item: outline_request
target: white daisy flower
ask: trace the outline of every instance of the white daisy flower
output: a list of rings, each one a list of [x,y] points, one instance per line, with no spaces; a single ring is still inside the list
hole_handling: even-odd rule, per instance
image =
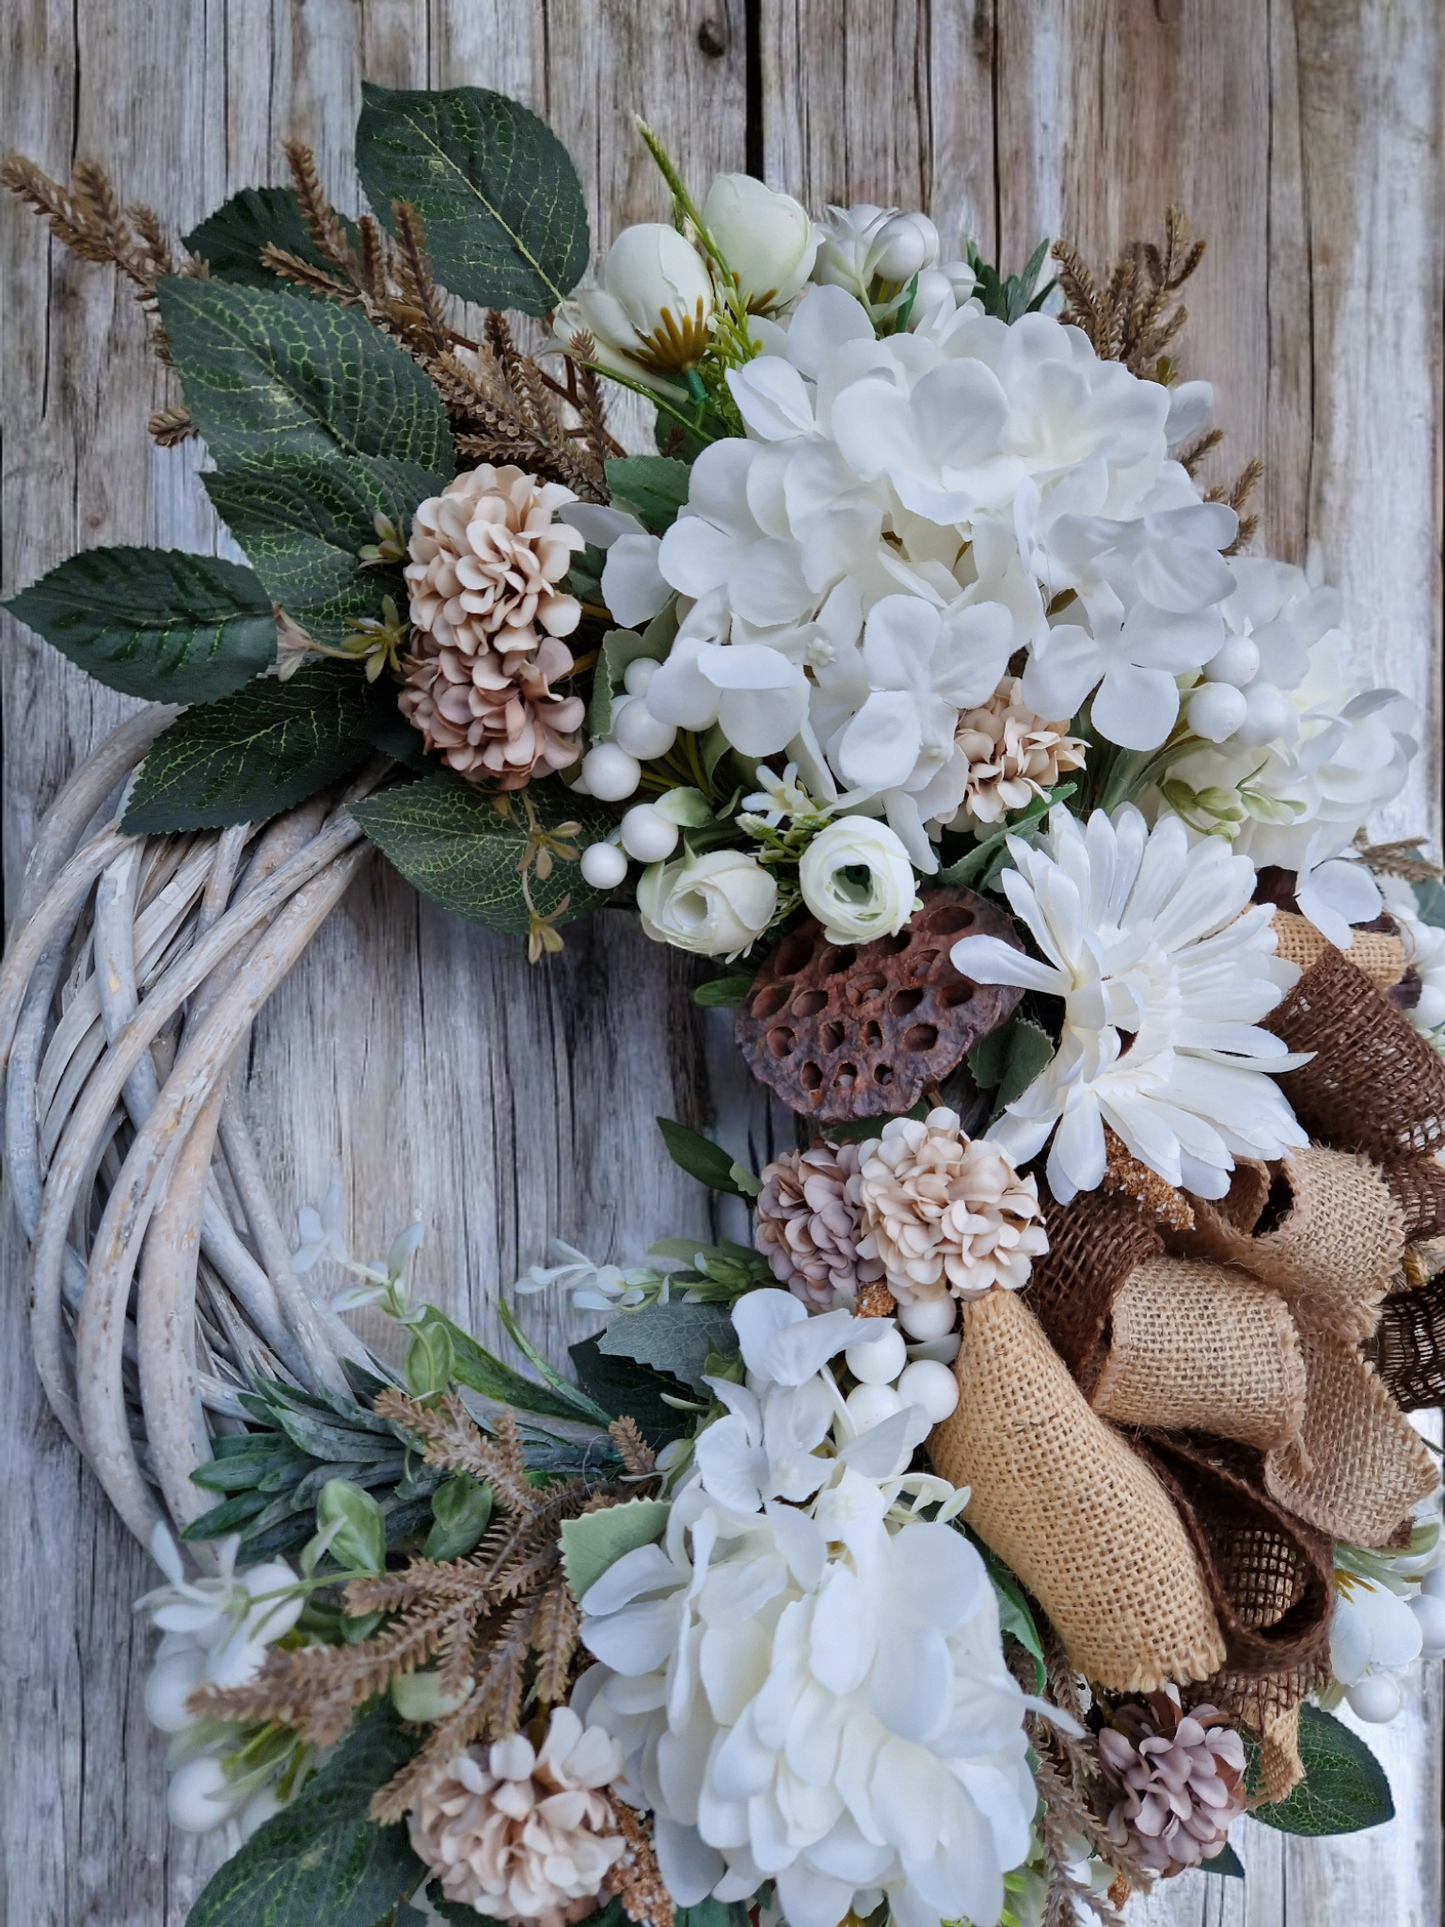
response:
[[[1297,968],[1276,958],[1269,905],[1251,905],[1255,868],[1215,837],[1191,845],[1183,822],[1166,815],[1151,833],[1139,811],[1129,804],[1109,818],[1097,811],[1084,826],[1059,807],[1050,814],[1048,832],[1034,846],[1009,838],[1014,868],[1001,879],[1012,908],[1043,954],[1032,958],[991,937],[964,938],[951,951],[956,969],[978,982],[1013,984],[1064,999],[1064,1020],[1057,1054],[1033,1084],[1005,1111],[990,1133],[1020,1165],[1053,1139],[1047,1166],[1049,1187],[1061,1204],[1099,1184],[1105,1171],[1105,1125],[1114,1130],[1132,1154],[1170,1183],[1209,1199],[1225,1195],[1235,1156],[1277,1159],[1308,1139],[1271,1077],[1305,1062],[1257,1024],[1297,979]]]

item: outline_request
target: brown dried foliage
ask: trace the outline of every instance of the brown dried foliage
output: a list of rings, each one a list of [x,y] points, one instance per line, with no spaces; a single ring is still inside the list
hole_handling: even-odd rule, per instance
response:
[[[619,1896],[625,1915],[640,1927],[674,1927],[675,1907],[661,1875],[650,1833],[643,1819],[635,1810],[619,1799],[610,1802],[617,1830],[627,1842],[627,1851],[609,1872],[607,1890]]]
[[[425,1745],[372,1802],[373,1817],[386,1824],[403,1816],[424,1776],[473,1743],[517,1731],[529,1679],[539,1703],[556,1705],[566,1698],[577,1641],[577,1613],[561,1567],[560,1529],[564,1520],[618,1501],[620,1488],[577,1481],[547,1486],[529,1485],[516,1423],[510,1412],[498,1415],[494,1437],[482,1432],[453,1393],[430,1407],[395,1389],[380,1394],[374,1409],[419,1439],[427,1463],[450,1472],[466,1472],[492,1486],[500,1513],[473,1552],[449,1563],[414,1557],[403,1570],[349,1582],[345,1593],[347,1612],[356,1617],[379,1611],[389,1617],[380,1633],[354,1645],[271,1650],[259,1674],[242,1688],[202,1690],[195,1705],[224,1718],[249,1722],[279,1720],[318,1745],[332,1744],[346,1732],[356,1707],[420,1665],[436,1660],[442,1689],[454,1695],[472,1685],[459,1709],[435,1725]]]
[[[1056,243],[1053,250],[1066,303],[1063,319],[1083,330],[1101,358],[1118,360],[1141,378],[1159,378],[1163,354],[1185,325],[1188,310],[1174,297],[1198,268],[1206,247],[1202,240],[1191,240],[1188,221],[1179,208],[1168,208],[1162,245],[1136,239],[1125,248],[1102,290],[1077,249],[1067,242]]]

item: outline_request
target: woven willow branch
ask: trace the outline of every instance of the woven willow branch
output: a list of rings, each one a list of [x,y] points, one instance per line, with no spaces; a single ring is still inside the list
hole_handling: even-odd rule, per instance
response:
[[[128,837],[118,828],[130,775],[174,711],[155,706],[121,726],[77,771],[39,826],[0,973],[0,1068],[4,1074],[4,1165],[29,1252],[31,1328],[35,1360],[48,1401],[128,1526],[145,1543],[163,1515],[182,1528],[211,1502],[188,1477],[210,1455],[209,1432],[242,1414],[236,1396],[257,1370],[347,1394],[342,1358],[366,1359],[364,1347],[299,1280],[228,1073],[243,1058],[253,1020],[342,896],[369,851],[347,807],[374,786],[386,764],[378,764],[338,797],[313,799],[267,825],[154,837]]]

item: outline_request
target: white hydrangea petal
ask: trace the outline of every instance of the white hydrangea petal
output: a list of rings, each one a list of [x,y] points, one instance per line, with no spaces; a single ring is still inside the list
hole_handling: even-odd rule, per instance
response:
[[[1109,741],[1131,750],[1151,750],[1165,742],[1178,717],[1179,693],[1173,675],[1163,669],[1142,668],[1132,663],[1111,664],[1094,696],[1091,715],[1095,728]]]
[[[630,628],[646,622],[659,613],[673,592],[672,587],[663,577],[658,564],[661,540],[643,529],[633,533],[622,533],[609,547],[601,581],[602,594],[608,609],[618,623]]]
[[[810,396],[798,370],[786,361],[766,354],[727,374],[728,385],[745,424],[760,440],[770,442],[811,433],[815,426]]]

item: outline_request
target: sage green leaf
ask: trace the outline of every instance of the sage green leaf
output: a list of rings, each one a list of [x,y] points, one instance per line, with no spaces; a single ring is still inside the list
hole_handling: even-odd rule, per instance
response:
[[[219,468],[239,458],[384,456],[450,476],[455,459],[447,417],[439,396],[415,361],[355,311],[283,290],[171,277],[157,287],[160,313],[190,415]]]
[[[574,1598],[579,1602],[592,1585],[624,1554],[657,1540],[664,1530],[670,1509],[669,1503],[654,1499],[636,1499],[564,1522],[561,1527],[562,1560],[565,1577]]]
[[[207,262],[212,279],[275,289],[279,278],[260,261],[263,247],[271,244],[318,267],[330,267],[307,231],[295,191],[290,188],[268,186],[243,189],[183,238],[184,247]],[[342,217],[349,239],[355,244],[356,232],[353,224]]]
[[[218,558],[159,549],[123,547],[87,550],[70,558],[6,604],[11,613],[100,683],[126,694],[158,702],[204,703],[226,695],[253,679],[275,659],[276,629],[270,593],[254,572]]]
[[[1255,1819],[1282,1832],[1311,1837],[1358,1831],[1392,1820],[1395,1811],[1386,1773],[1363,1739],[1325,1710],[1306,1702],[1299,1711],[1299,1753],[1306,1772],[1303,1782],[1282,1802],[1262,1805],[1252,1811]]]
[[[287,682],[264,678],[217,702],[188,709],[154,741],[136,782],[122,827],[133,834],[216,827],[269,818],[355,770],[372,752],[357,730],[371,700],[364,676],[357,665],[327,662],[304,667]]]
[[[1413,891],[1421,920],[1435,927],[1445,927],[1445,885],[1432,877],[1414,882]]]
[[[499,815],[494,797],[447,771],[436,771],[416,783],[384,791],[353,807],[353,816],[403,876],[422,893],[467,920],[498,931],[524,935],[529,927],[528,909],[522,894],[520,868],[528,834],[523,796],[529,800],[541,826],[553,829],[568,822],[580,825],[566,840],[579,851],[610,833],[615,821],[594,803],[547,782],[535,783],[510,800],[510,815]],[[603,900],[605,894],[586,884],[577,862],[557,857],[547,880],[530,877],[532,906],[555,923],[575,919]],[[565,897],[568,908],[556,916]]]
[[[589,257],[588,222],[582,190],[566,148],[537,116],[504,95],[471,87],[440,91],[392,91],[367,84],[356,137],[356,164],[371,208],[384,224],[393,224],[392,202],[409,201],[425,223],[431,265],[439,280],[457,297],[488,307],[518,309],[535,317],[549,313],[580,280]]]
[[[694,1001],[698,1006],[732,1008],[740,1007],[746,1000],[754,981],[752,975],[734,975],[710,980],[696,987],[692,993]]]
[[[965,886],[981,891],[991,887],[1002,870],[1012,863],[1006,844],[1009,837],[1018,837],[1030,844],[1042,829],[1048,812],[1056,803],[1062,804],[1075,794],[1076,785],[1066,784],[1033,800],[1019,815],[979,842],[952,865],[940,871],[936,881],[947,886]]]
[[[379,1826],[368,1817],[369,1800],[412,1756],[420,1739],[405,1732],[388,1701],[363,1717],[298,1798],[266,1822],[214,1875],[187,1916],[187,1927],[377,1927],[419,1887],[427,1871],[410,1846],[405,1825]]]
[[[659,1117],[656,1121],[662,1134],[670,1156],[676,1164],[713,1190],[746,1197],[756,1194],[741,1186],[734,1175],[735,1161],[730,1154],[701,1134],[673,1120]]]
[[[666,1374],[705,1394],[702,1375],[709,1352],[734,1352],[737,1348],[737,1337],[727,1308],[719,1304],[672,1301],[617,1314],[598,1338],[599,1349],[606,1356],[628,1358]]]
[[[334,1476],[324,1484],[317,1505],[317,1526],[320,1531],[337,1522],[338,1528],[330,1543],[330,1555],[338,1566],[376,1573],[384,1568],[386,1545],[385,1521],[380,1503],[353,1481]]]
[[[374,518],[380,512],[398,524],[445,486],[444,478],[416,464],[385,457],[310,453],[278,456],[240,455],[201,478],[217,511],[243,549],[267,595],[318,642],[335,646],[355,617],[379,618],[386,594],[404,611],[407,591],[399,570],[363,565],[359,551],[376,541]]]
[[[686,462],[663,456],[625,456],[608,461],[605,466],[608,487],[614,506],[631,509],[649,530],[660,535],[671,526],[688,497],[691,469]]]
[[[584,1415],[585,1407],[579,1407],[578,1395],[564,1396],[528,1378],[496,1358],[467,1333],[429,1305],[420,1328],[438,1324],[445,1326],[451,1339],[454,1379],[483,1396],[533,1415],[576,1421]],[[585,1413],[591,1420],[596,1414]]]
[[[992,1114],[995,1118],[1024,1092],[1053,1058],[1057,1047],[1048,1032],[1016,1012],[1006,1023],[984,1037],[967,1053],[968,1069],[979,1089],[995,1091]]]

